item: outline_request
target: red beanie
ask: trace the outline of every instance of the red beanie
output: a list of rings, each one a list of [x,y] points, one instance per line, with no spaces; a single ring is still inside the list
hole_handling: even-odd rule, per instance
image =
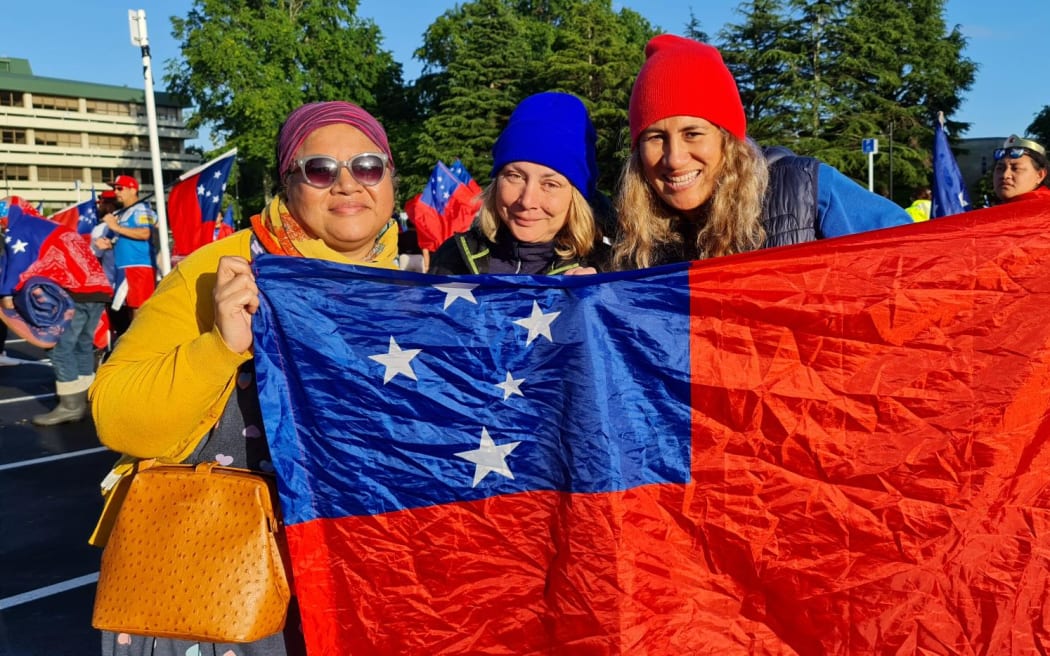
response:
[[[743,141],[746,134],[746,120],[736,83],[717,49],[694,40],[664,33],[650,40],[645,49],[646,59],[634,83],[629,106],[629,118],[632,148],[636,145],[639,134],[655,122],[673,116],[693,116],[705,119],[727,130]]]

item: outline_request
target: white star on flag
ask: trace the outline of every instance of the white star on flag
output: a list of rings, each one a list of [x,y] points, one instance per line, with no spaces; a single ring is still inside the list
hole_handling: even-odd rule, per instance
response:
[[[560,315],[560,311],[544,314],[539,307],[537,302],[533,300],[532,314],[528,317],[513,322],[529,330],[527,338],[526,346],[530,345],[537,337],[542,335],[548,339],[548,341],[553,342],[550,330],[551,323]]]
[[[468,283],[460,283],[447,283],[434,285],[435,288],[446,294],[443,309],[447,309],[455,300],[462,299],[474,304],[478,304],[476,299],[473,295],[472,290],[479,285]]]
[[[414,380],[418,380],[410,363],[413,358],[420,353],[422,349],[410,349],[404,350],[399,347],[392,335],[391,335],[388,353],[369,356],[369,358],[378,362],[386,367],[384,375],[384,385],[394,378],[398,374],[402,374]]]
[[[456,456],[476,464],[472,487],[476,487],[489,473],[496,473],[510,479],[514,479],[513,474],[506,462],[506,458],[520,443],[519,441],[496,445],[488,433],[487,428],[483,427],[479,447],[472,450],[455,453]]]
[[[23,241],[19,238],[14,244],[12,248],[13,253],[20,253],[25,252],[28,243]]]
[[[524,396],[520,389],[520,384],[524,382],[524,378],[515,380],[509,370],[506,375],[506,380],[503,382],[495,384],[495,385],[503,390],[504,394],[504,400],[507,400],[513,394]]]

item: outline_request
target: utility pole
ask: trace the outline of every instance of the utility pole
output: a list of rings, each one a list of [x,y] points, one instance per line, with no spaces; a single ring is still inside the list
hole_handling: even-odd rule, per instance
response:
[[[129,10],[129,24],[132,45],[140,46],[141,50],[144,76],[148,129],[154,185],[154,192],[158,225],[160,248],[160,267],[162,276],[170,273],[171,265],[164,191],[163,175],[162,175],[151,62],[145,10]]]

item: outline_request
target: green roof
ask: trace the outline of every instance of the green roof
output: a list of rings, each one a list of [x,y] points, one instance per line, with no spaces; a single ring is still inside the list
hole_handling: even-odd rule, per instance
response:
[[[82,97],[90,99],[123,102],[145,103],[145,90],[123,86],[106,85],[37,76],[33,75],[28,59],[0,57],[0,90],[18,91],[68,97]],[[191,104],[171,94],[155,90],[154,97],[155,102],[158,106],[179,107],[189,107]]]

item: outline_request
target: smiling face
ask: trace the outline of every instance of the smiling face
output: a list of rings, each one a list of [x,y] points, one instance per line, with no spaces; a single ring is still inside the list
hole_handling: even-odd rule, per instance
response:
[[[392,216],[394,207],[394,189],[392,175],[389,169],[377,186],[365,186],[358,182],[345,167],[341,167],[335,182],[328,188],[320,189],[307,184],[297,166],[286,174],[286,204],[290,212],[311,235],[322,240],[331,248],[352,260],[364,261],[369,257],[379,232]],[[327,155],[341,162],[347,161],[364,152],[382,152],[380,148],[358,129],[346,124],[334,124],[320,127],[308,136],[295,154],[295,159],[318,155]]]
[[[529,162],[511,162],[503,167],[497,176],[496,189],[496,209],[500,219],[518,241],[526,243],[544,243],[552,241],[565,224],[572,201],[572,186],[567,178],[551,168]]]
[[[640,133],[637,146],[644,176],[659,198],[673,209],[693,219],[700,213],[700,208],[712,197],[723,162],[723,137],[719,128],[705,119],[687,116],[674,116],[654,122]]]
[[[1047,174],[1046,169],[1040,169],[1029,154],[1015,159],[1006,156],[996,162],[993,174],[993,184],[996,195],[1003,201],[1008,201],[1037,188],[1043,181]]]

